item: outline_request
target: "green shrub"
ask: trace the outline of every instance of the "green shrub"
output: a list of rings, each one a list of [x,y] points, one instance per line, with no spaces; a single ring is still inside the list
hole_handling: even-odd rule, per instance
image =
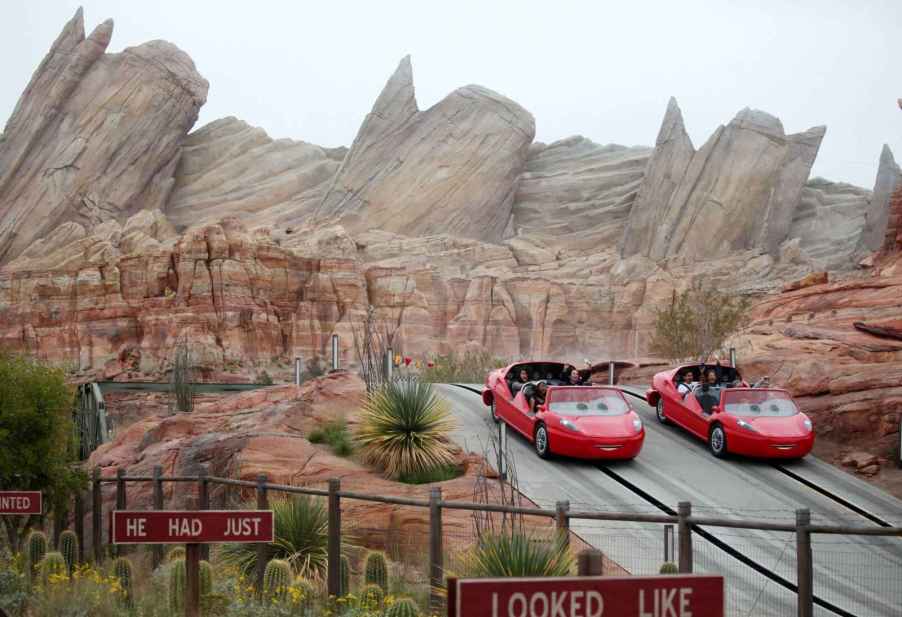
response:
[[[257,384],[268,386],[273,385],[273,379],[266,370],[261,370],[257,375],[255,380]]]
[[[173,562],[177,560],[186,558],[186,552],[184,546],[177,546],[169,551],[166,558],[167,562]]]
[[[663,575],[677,574],[679,573],[679,569],[677,565],[671,562],[666,562],[660,566],[659,573]]]
[[[293,496],[274,500],[270,504],[274,514],[274,530],[275,542],[270,545],[270,558],[286,560],[296,575],[315,581],[322,580],[325,575],[327,563],[328,535],[328,513],[323,498],[304,496]],[[255,544],[236,543],[222,545],[221,555],[224,562],[238,568],[247,578],[252,578],[256,567],[257,550]]]
[[[386,557],[384,553],[374,551],[367,554],[365,561],[365,583],[378,585],[383,591],[387,591],[388,587],[388,570]]]
[[[184,613],[184,602],[186,590],[186,564],[184,559],[177,559],[172,562],[170,567],[168,593],[170,611],[176,615]]]
[[[416,485],[450,480],[461,476],[463,471],[455,465],[442,465],[435,468],[422,470],[410,473],[402,474],[397,478],[399,482]]]
[[[214,572],[212,564],[208,561],[202,559],[199,563],[199,580],[200,596],[202,601],[213,592]]]
[[[392,604],[384,613],[385,617],[418,617],[419,611],[417,606],[411,598],[401,598]]]
[[[381,608],[385,596],[385,592],[382,587],[374,583],[367,583],[361,590],[359,595],[361,607],[368,610],[377,610]]]
[[[310,433],[308,439],[311,443],[318,444],[324,443],[328,444],[336,455],[346,457],[353,453],[353,446],[345,419],[331,421],[325,424],[321,427],[314,430]]]
[[[433,362],[431,367],[427,366],[420,376],[421,381],[433,383],[483,383],[488,373],[493,370],[508,365],[508,360],[495,357],[487,351],[468,351],[461,355],[451,352],[446,355],[437,356]]]
[[[77,562],[79,545],[77,536],[72,530],[65,530],[60,535],[58,545],[59,550],[65,560],[67,568],[67,573],[71,576]]]
[[[544,577],[569,575],[573,566],[573,558],[563,534],[557,534],[550,540],[541,540],[522,533],[505,533],[496,535],[486,535],[481,537],[474,550],[470,575],[476,577]]]
[[[58,552],[49,552],[44,556],[39,565],[40,579],[45,588],[49,582],[52,576],[68,576],[67,566],[64,558],[62,554]]]
[[[26,540],[26,553],[27,557],[26,561],[28,568],[27,570],[30,580],[33,580],[39,565],[46,555],[48,546],[47,536],[41,531],[37,530],[33,530],[29,534]]]
[[[133,586],[134,580],[133,567],[131,562],[128,558],[120,557],[114,561],[113,568],[113,574],[118,581],[124,592],[124,601],[127,606],[133,606],[134,596]]]
[[[397,383],[393,382],[385,385],[369,396],[364,406],[356,439],[365,460],[383,469],[392,477],[434,469],[453,463],[452,451],[448,436],[454,425],[447,403],[437,396],[431,384],[418,382]]]
[[[345,596],[349,594],[351,590],[350,585],[350,561],[346,555],[342,555],[340,559],[340,575],[339,596]]]
[[[288,592],[288,588],[292,580],[292,568],[288,561],[281,559],[272,559],[267,563],[264,574],[263,585],[263,597],[270,602],[282,602],[287,598]]]

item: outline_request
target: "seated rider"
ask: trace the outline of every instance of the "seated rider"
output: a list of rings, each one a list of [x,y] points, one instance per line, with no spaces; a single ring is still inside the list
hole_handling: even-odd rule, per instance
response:
[[[539,381],[536,385],[534,389],[532,389],[528,398],[529,410],[531,414],[535,414],[540,406],[544,404],[547,392],[547,385],[545,381]]]
[[[693,370],[688,370],[682,380],[679,375],[677,380],[679,380],[677,388],[678,393],[684,398],[690,392],[691,392],[695,383],[695,376]]]
[[[714,369],[710,369],[706,374],[706,378],[702,385],[695,390],[695,396],[704,413],[708,414],[712,413],[713,406],[718,404],[720,396],[719,394],[718,379],[717,373]]]
[[[529,371],[524,367],[519,370],[517,375],[511,383],[511,391],[515,394],[522,389],[524,385],[530,381],[529,376]]]
[[[574,386],[587,385],[591,385],[590,379],[592,370],[591,364],[586,360],[586,368],[579,370],[571,365],[565,365],[563,375],[563,380],[565,385]]]

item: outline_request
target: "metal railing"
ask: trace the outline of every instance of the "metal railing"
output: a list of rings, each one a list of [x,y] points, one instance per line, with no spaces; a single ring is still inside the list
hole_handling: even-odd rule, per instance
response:
[[[196,510],[210,509],[210,485],[254,490],[257,509],[268,509],[270,492],[327,498],[328,507],[328,552],[327,587],[329,595],[340,595],[340,556],[342,544],[342,505],[344,500],[359,500],[405,507],[428,509],[428,542],[429,604],[436,609],[443,601],[440,591],[444,584],[445,560],[442,517],[444,511],[463,510],[543,517],[553,522],[556,530],[569,533],[571,521],[611,521],[674,526],[676,530],[676,555],[680,573],[691,573],[694,569],[694,534],[707,534],[700,527],[782,532],[794,536],[796,583],[780,583],[797,594],[797,617],[812,617],[816,603],[838,614],[851,614],[815,597],[812,544],[812,534],[902,537],[902,527],[868,527],[820,525],[812,524],[808,509],[796,510],[794,522],[775,522],[771,520],[748,520],[693,515],[690,502],[680,502],[675,515],[628,512],[606,512],[574,510],[567,501],[556,502],[555,509],[443,500],[441,487],[431,487],[428,499],[394,497],[341,490],[341,480],[329,479],[327,489],[269,483],[263,473],[253,481],[210,476],[203,472],[196,476],[162,476],[162,467],[156,466],[150,476],[127,476],[125,469],[118,468],[115,477],[102,477],[99,467],[93,470],[91,485],[92,548],[94,560],[99,563],[104,559],[103,484],[115,484],[115,508],[121,510],[128,508],[127,483],[152,482],[152,509],[164,510],[163,483],[192,483],[196,485]],[[83,508],[79,498],[76,502],[76,531],[84,547]],[[258,545],[257,580],[261,584],[268,545]],[[153,549],[153,566],[159,565],[164,557],[162,547],[156,545]]]

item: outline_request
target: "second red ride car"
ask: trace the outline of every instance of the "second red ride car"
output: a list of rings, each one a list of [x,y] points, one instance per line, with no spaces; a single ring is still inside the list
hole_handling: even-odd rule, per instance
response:
[[[631,408],[621,391],[614,387],[595,385],[570,386],[565,384],[565,375],[572,367],[563,363],[549,362],[520,362],[488,373],[482,395],[483,401],[490,408],[494,419],[508,424],[533,443],[536,453],[543,458],[558,455],[583,459],[631,459],[638,455],[643,445],[645,434],[641,419]],[[524,391],[535,387],[540,377],[548,386],[545,402],[533,414]],[[529,378],[527,382],[519,382],[520,371],[526,369]]]
[[[734,367],[702,364],[681,366],[656,374],[651,388],[646,393],[647,403],[656,408],[659,422],[676,424],[707,442],[710,452],[718,457],[735,454],[758,458],[798,459],[807,455],[813,447],[814,433],[810,419],[798,409],[788,392],[780,388],[750,388]],[[690,373],[704,379],[691,387],[687,385],[680,392],[680,387]],[[705,378],[712,371],[716,374],[709,384]]]

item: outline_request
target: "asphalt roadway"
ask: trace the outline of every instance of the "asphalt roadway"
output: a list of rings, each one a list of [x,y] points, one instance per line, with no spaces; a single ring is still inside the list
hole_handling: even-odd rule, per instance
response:
[[[660,513],[668,508],[676,511],[678,501],[691,501],[694,515],[794,523],[796,509],[809,508],[814,524],[874,527],[880,524],[902,525],[902,502],[850,475],[809,455],[801,462],[781,465],[738,459],[717,460],[708,452],[706,444],[675,427],[658,424],[653,408],[631,396],[626,397],[645,422],[646,439],[642,452],[634,461],[596,464],[571,460],[543,461],[536,456],[530,443],[510,429],[508,434],[521,492],[542,507],[553,507],[557,500],[570,500],[571,510]],[[790,533],[706,527],[694,536],[694,572],[724,574],[727,591],[726,614],[731,616],[792,617],[796,616],[796,593],[779,582],[796,583],[795,535]],[[815,615],[852,615],[856,617],[897,617],[902,614],[902,538],[813,535]],[[665,558],[665,532],[662,525],[571,520],[571,530],[634,574],[654,574]],[[452,437],[467,449],[482,453],[497,429],[479,395],[455,385],[442,385],[437,388],[451,405],[459,424]],[[846,503],[839,502],[830,495],[839,495]],[[868,519],[852,507],[870,514]],[[639,394],[645,389],[628,388]]]

